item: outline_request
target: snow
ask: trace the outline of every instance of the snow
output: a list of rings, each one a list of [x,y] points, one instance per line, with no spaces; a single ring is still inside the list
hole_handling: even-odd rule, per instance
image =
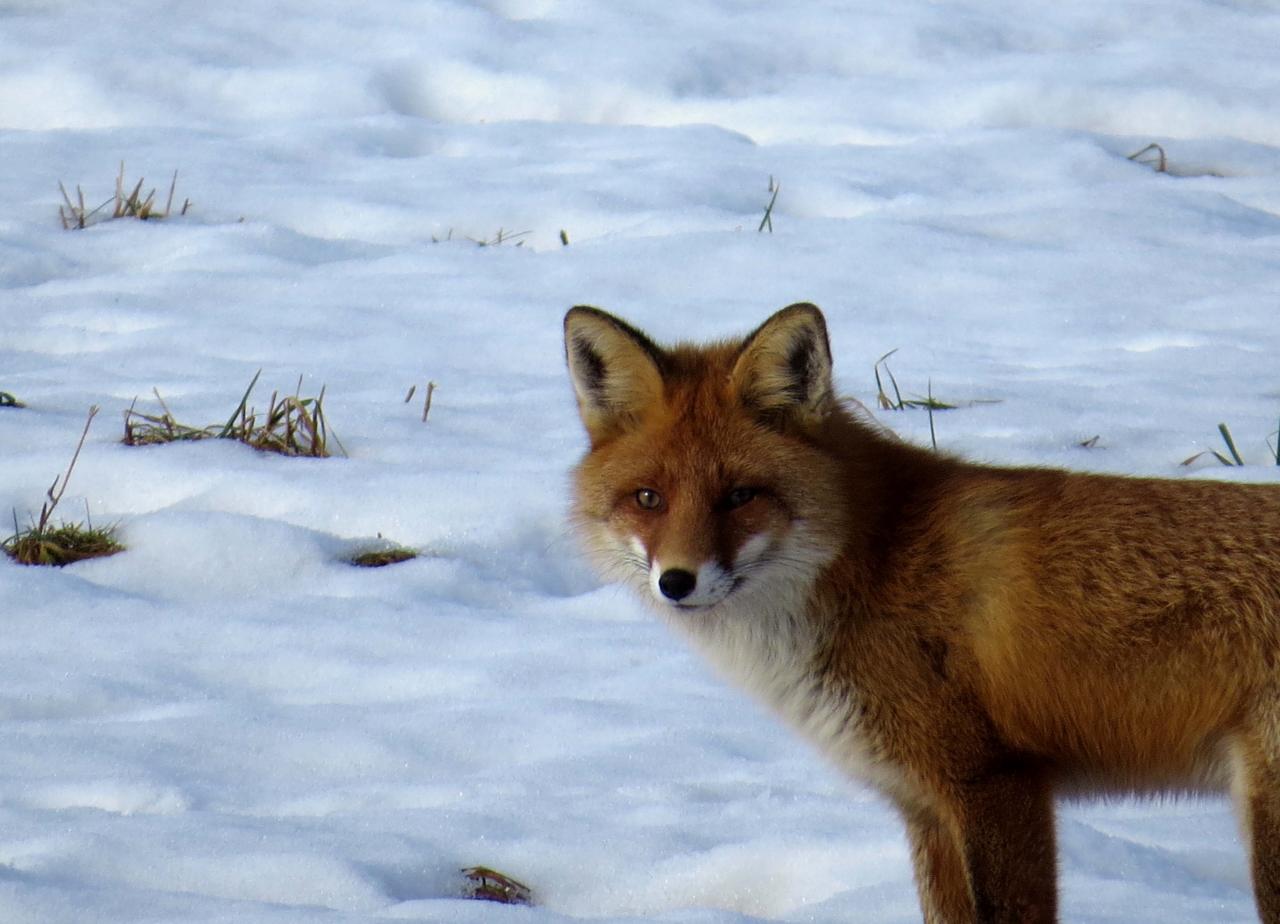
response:
[[[116,4],[20,0],[0,5],[0,380],[29,407],[0,410],[0,510],[26,520],[69,458],[89,405],[102,406],[63,503],[67,517],[119,524],[127,553],[54,571],[0,562],[0,919],[10,922],[591,921],[918,921],[902,829],[890,811],[715,676],[621,589],[602,585],[584,566],[564,518],[568,470],[585,447],[562,362],[561,316],[572,303],[600,304],[667,341],[741,334],[790,301],[815,300],[828,314],[841,388],[872,405],[874,362],[884,354],[903,391],[963,405],[933,417],[941,447],[981,460],[1119,472],[1277,482],[1266,444],[1278,418],[1276,295],[1280,288],[1280,15],[1271,3],[1209,0],[811,2],[797,5],[701,0],[666,6],[522,0]],[[1246,868],[1229,805],[1211,798],[1064,806],[1059,830],[1065,921],[1254,921]],[[223,422],[259,367],[258,407],[272,390],[326,391],[326,413],[350,458],[289,460],[218,442],[143,448],[120,446],[120,414],[133,400],[154,413],[154,387],[182,422]],[[128,178],[193,201],[187,216],[63,231],[57,219],[59,180],[94,204],[108,198],[121,160]],[[479,863],[528,882],[540,902],[533,910],[463,901],[460,868]],[[412,563],[363,572],[342,559],[382,535],[425,552]],[[1187,456],[1220,446],[1218,422],[1227,421],[1250,466],[1229,470]],[[878,416],[910,440],[929,441],[927,415],[908,411]],[[1168,153],[1166,174],[1126,158],[1153,141]],[[777,181],[772,234],[755,231]],[[428,380],[438,384],[426,423],[420,405]]]

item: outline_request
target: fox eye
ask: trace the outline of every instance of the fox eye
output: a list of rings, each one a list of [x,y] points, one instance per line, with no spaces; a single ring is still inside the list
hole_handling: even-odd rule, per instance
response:
[[[725,499],[726,505],[729,509],[733,509],[744,506],[756,497],[758,493],[757,489],[748,487],[739,487],[732,490]]]
[[[635,493],[635,498],[637,505],[643,509],[650,510],[658,509],[662,501],[661,495],[652,489],[642,488]]]

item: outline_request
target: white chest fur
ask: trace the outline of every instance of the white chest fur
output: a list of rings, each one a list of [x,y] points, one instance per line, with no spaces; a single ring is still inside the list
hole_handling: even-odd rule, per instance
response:
[[[767,705],[848,774],[884,790],[897,789],[902,776],[879,753],[861,720],[861,701],[855,684],[837,682],[823,673],[820,646],[824,643],[805,613],[805,594],[797,592],[764,600],[759,597],[731,601],[708,612],[668,612],[668,617],[725,677]]]

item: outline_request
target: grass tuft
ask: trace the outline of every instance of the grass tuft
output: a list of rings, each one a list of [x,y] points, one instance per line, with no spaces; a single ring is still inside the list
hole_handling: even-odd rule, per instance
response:
[[[386,539],[378,532],[376,539],[363,542],[345,560],[353,566],[367,568],[377,568],[412,560],[419,557],[421,553],[417,550]]]
[[[511,232],[500,227],[493,236],[486,238],[467,237],[471,241],[481,247],[501,246],[513,242],[516,247],[523,246],[525,238],[533,232],[531,230]]]
[[[434,392],[437,388],[435,381],[428,381],[425,392],[425,399],[421,419],[425,423],[428,419],[432,404]],[[403,402],[407,404],[411,401],[416,391],[416,384],[412,384]]]
[[[124,218],[147,220],[167,218],[172,212],[178,173],[174,171],[163,210],[156,203],[156,189],[152,189],[144,196],[142,191],[145,180],[140,178],[130,190],[125,181],[125,167],[122,160],[116,179],[114,196],[93,208],[87,206],[82,188],[78,184],[74,201],[60,180],[59,186],[63,199],[63,205],[59,206],[59,215],[64,229],[83,229],[102,222]],[[178,214],[185,215],[190,207],[190,200],[184,200]]]
[[[504,904],[530,906],[534,904],[532,893],[529,887],[506,875],[486,867],[477,866],[466,868],[461,871],[468,881],[465,897],[472,899],[495,902]]]
[[[532,230],[513,232],[500,228],[490,237],[474,237],[467,234],[464,239],[480,247],[494,247],[506,244],[513,244],[517,247],[523,246],[527,237],[532,234]],[[454,231],[451,227],[443,237],[435,235],[431,237],[432,243],[447,243],[454,240]],[[567,245],[567,234],[561,230],[562,244]]]
[[[175,442],[200,440],[217,436],[217,431],[213,427],[197,428],[178,423],[171,413],[157,389],[152,390],[163,412],[158,415],[149,415],[136,410],[136,398],[125,412],[124,419],[125,434],[122,441],[125,445],[134,446],[154,445]]]
[[[925,409],[928,413],[928,419],[931,444],[934,451],[938,451],[937,430],[933,412],[958,409],[959,405],[943,401],[933,395],[931,378],[927,383],[927,391],[924,397],[904,397],[892,372],[886,361],[898,350],[895,348],[879,358],[872,367],[877,389],[877,403],[881,409],[898,411],[910,409]],[[975,400],[967,402],[966,406],[999,403],[993,400]],[[885,386],[886,379],[892,391],[891,397]]]
[[[384,549],[373,549],[360,552],[350,557],[350,562],[353,566],[367,568],[379,568],[416,559],[420,555],[417,551],[407,547],[394,546]]]
[[[323,410],[324,387],[315,398],[300,398],[301,378],[298,393],[282,396],[274,392],[261,423],[252,409],[242,414],[239,425],[232,429],[232,437],[260,451],[273,452],[284,455],[320,458],[329,457],[328,441],[329,433]]]
[[[1218,428],[1230,453],[1235,465],[1244,467],[1245,463],[1237,448],[1228,426],[1224,423],[1219,423]]]
[[[63,523],[55,527],[40,528],[34,527],[16,533],[3,543],[4,552],[20,564],[62,567],[83,560],[110,556],[123,551],[123,546],[117,541],[114,527],[98,528],[89,524]]]
[[[1218,423],[1218,429],[1229,453],[1229,457],[1218,450],[1206,450],[1195,454],[1183,461],[1180,465],[1189,466],[1205,455],[1210,455],[1223,465],[1230,467],[1244,466],[1246,464],[1237,448],[1231,433],[1226,423]],[[1280,455],[1278,455],[1276,464],[1280,464]]]
[[[25,565],[62,566],[86,559],[109,556],[122,551],[124,547],[116,540],[114,527],[101,528],[93,526],[88,517],[86,504],[86,520],[84,524],[64,522],[54,525],[53,514],[63,496],[93,421],[99,409],[95,406],[90,408],[84,428],[67,469],[61,476],[56,476],[46,493],[39,517],[26,529],[18,528],[16,510],[14,514],[14,534],[0,543],[0,547],[12,560]]]
[[[1171,162],[1167,156],[1164,148],[1159,143],[1152,143],[1127,156],[1128,160],[1150,167],[1155,172],[1176,177],[1211,177],[1222,178],[1224,174],[1211,168]]]
[[[1127,156],[1128,160],[1152,167],[1155,172],[1162,173],[1168,172],[1168,162],[1164,148],[1160,145],[1153,142],[1136,152]]]
[[[780,189],[780,183],[776,182],[773,176],[770,176],[769,181],[768,192],[772,194],[766,207],[761,221],[757,229],[758,233],[764,232],[767,229],[769,233],[773,233],[772,213],[777,200]]]
[[[895,348],[879,358],[873,366],[873,371],[877,387],[877,403],[883,410],[903,410],[911,408],[924,408],[930,411],[955,409],[959,406],[935,398],[932,394],[930,381],[927,397],[904,398],[893,374],[886,362],[898,350]],[[881,374],[882,367],[893,391],[892,398],[886,392]]]
[[[249,404],[249,398],[262,372],[258,370],[227,421],[220,426],[194,427],[177,422],[156,390],[156,397],[161,409],[161,414],[145,414],[136,410],[136,401],[125,413],[125,433],[122,441],[127,445],[138,446],[213,438],[236,440],[257,450],[289,456],[325,458],[330,457],[329,441],[331,437],[343,456],[347,454],[339,439],[329,428],[323,409],[324,386],[316,397],[301,397],[302,376],[293,395],[283,395],[273,392],[266,411],[261,414]]]

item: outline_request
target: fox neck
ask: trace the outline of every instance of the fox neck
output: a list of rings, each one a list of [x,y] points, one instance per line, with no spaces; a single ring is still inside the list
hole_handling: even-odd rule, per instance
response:
[[[686,613],[664,606],[665,616],[721,674],[768,706],[822,748],[830,748],[848,727],[855,706],[850,691],[837,690],[818,654],[829,647],[828,632],[814,607],[814,581],[798,579],[781,586],[774,584],[767,593],[746,594],[742,599],[731,599],[707,612]]]
[[[944,478],[957,462],[885,437],[850,418],[841,419],[829,450],[845,460],[847,481],[830,501],[845,508],[843,539],[827,562],[815,562],[811,572],[725,601],[707,613],[684,613],[673,607],[661,606],[665,616],[724,677],[759,699],[852,774],[892,790],[902,782],[860,734],[863,703],[856,678],[840,668],[838,653],[854,644],[862,620],[876,611],[883,560],[895,551],[885,545],[893,531],[886,524],[902,528],[930,484]]]

